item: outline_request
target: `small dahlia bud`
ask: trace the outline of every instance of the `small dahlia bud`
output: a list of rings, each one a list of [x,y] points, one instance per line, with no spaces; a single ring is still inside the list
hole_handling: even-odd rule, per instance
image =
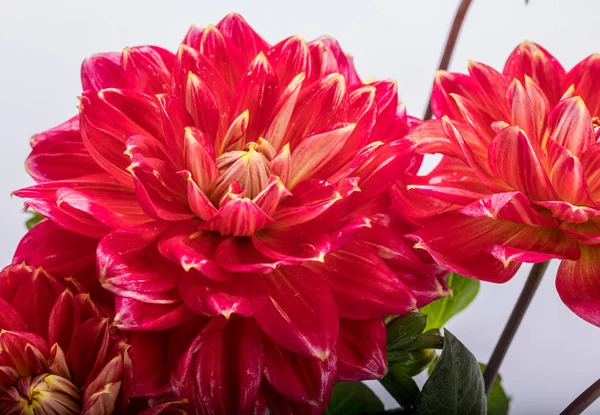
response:
[[[81,413],[80,394],[77,388],[68,380],[59,376],[55,375],[42,374],[35,377],[28,376],[20,378],[16,384],[0,394],[0,414],[32,414],[41,415],[60,414],[62,415],[77,414]]]

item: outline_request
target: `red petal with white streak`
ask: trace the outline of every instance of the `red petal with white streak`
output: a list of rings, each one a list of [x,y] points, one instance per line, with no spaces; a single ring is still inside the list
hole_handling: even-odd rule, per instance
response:
[[[556,282],[556,288],[562,300],[572,311],[585,320],[597,326],[600,326],[600,276],[598,273],[600,269],[600,249],[581,245],[581,258],[576,261],[570,261],[566,260],[562,261],[559,267]]]
[[[579,96],[561,101],[552,111],[549,116],[548,123],[548,127],[550,131],[550,139],[555,141],[568,150],[575,156],[579,157],[587,151],[591,146],[595,144],[595,136],[591,116],[583,100]]]
[[[264,301],[261,280],[253,274],[237,274],[231,281],[218,282],[210,279],[195,271],[191,271],[183,275],[179,288],[179,292],[186,305],[196,313],[209,316],[217,316],[222,315],[229,319],[232,314],[238,314],[248,317],[253,315],[262,305]]]
[[[464,216],[459,213],[449,213],[434,220],[425,227],[415,232],[411,237],[416,243],[415,247],[426,250],[438,263],[453,271],[472,278],[499,283],[509,280],[520,266],[520,262],[514,262],[508,258],[503,262],[494,257],[489,253],[496,245],[500,245],[531,252],[551,255],[556,258],[579,258],[580,253],[576,241],[557,229],[537,226],[528,226],[506,221],[489,218],[480,218]],[[445,229],[444,237],[440,236],[439,229]]]
[[[331,253],[326,256],[323,264],[314,263],[307,266],[318,274],[328,285],[334,297],[341,317],[362,320],[369,319],[385,315],[393,315],[404,314],[416,308],[416,302],[411,291],[387,266],[383,260],[374,249],[365,244],[358,242],[352,242],[341,249]]]
[[[172,304],[178,300],[178,294],[171,292],[177,286],[182,272],[181,268],[161,256],[156,245],[156,241],[164,231],[168,228],[168,224],[154,222],[149,224],[114,231],[105,237],[98,246],[97,253],[97,267],[99,280],[106,289],[117,295],[159,304]]]
[[[338,337],[339,320],[334,299],[327,284],[320,279],[315,273],[301,266],[279,268],[268,274],[264,275],[264,293],[267,299],[266,303],[254,316],[257,322],[265,333],[278,344],[291,351],[320,359],[324,361],[329,357]]]
[[[156,304],[148,303],[131,298],[121,297],[117,297],[115,303],[115,314],[114,323],[120,330],[135,331],[147,330],[154,331],[163,331],[176,327],[188,319],[194,316],[194,313],[182,303],[164,304]]]
[[[296,147],[292,153],[292,164],[288,186],[289,188],[293,188],[297,183],[310,178],[331,160],[336,156],[352,133],[357,124],[337,124],[323,132],[315,134],[306,138]]]
[[[327,181],[315,180],[306,180],[295,187],[291,196],[286,198],[279,206],[276,211],[274,217],[276,228],[285,228],[307,222],[326,212],[332,205],[342,198],[337,186]]]
[[[273,219],[258,207],[255,202],[249,199],[241,197],[242,198],[233,198],[220,207],[218,211],[209,222],[203,225],[203,228],[218,232],[222,235],[249,236],[273,223]]]
[[[371,320],[357,321],[341,319],[340,324],[340,333],[337,346],[338,365],[336,379],[344,381],[358,381],[370,379],[380,379],[387,373],[386,346],[386,329],[382,318],[376,318]]]
[[[541,46],[529,41],[525,41],[516,47],[508,58],[503,69],[503,73],[508,79],[516,78],[525,83],[526,76],[532,78],[540,87],[552,105],[559,101],[564,91],[563,86],[563,80],[565,76],[565,70],[555,58]]]
[[[254,272],[267,273],[283,265],[292,265],[296,261],[276,261],[271,258],[265,256],[254,247],[251,241],[247,238],[233,236],[223,241],[219,246],[215,254],[215,258],[221,268],[233,272],[239,272],[243,273],[250,272]]]
[[[279,346],[268,339],[265,343],[265,377],[277,391],[292,401],[305,403],[317,407],[329,394],[334,382],[336,370],[336,355],[333,354],[323,361],[314,357],[308,357],[293,353]]]
[[[534,200],[550,200],[556,198],[553,189],[541,163],[528,137],[517,127],[507,127],[500,132],[493,141],[489,150],[489,163],[491,171],[499,178],[514,189],[524,193]]]
[[[330,251],[331,245],[330,239],[324,231],[313,226],[305,225],[280,230],[276,229],[267,229],[252,236],[252,242],[255,248],[264,255],[275,260],[279,260],[300,263],[307,261],[322,261],[323,257]]]
[[[165,92],[169,89],[170,81],[170,72],[175,60],[175,55],[167,50],[154,46],[139,46],[131,48],[125,48],[122,54],[121,61],[121,65],[123,69],[123,77],[128,89],[153,95]]]
[[[277,76],[267,58],[263,53],[259,53],[253,60],[245,70],[237,87],[235,93],[231,106],[232,110],[231,117],[233,119],[245,111],[249,111],[248,136],[251,141],[255,141],[266,129],[279,96],[278,89],[278,81]]]
[[[600,116],[600,54],[593,54],[588,57],[577,64],[567,73],[563,86],[566,89],[573,85],[575,86],[575,94],[580,96],[584,101],[591,115],[598,117]]]
[[[183,155],[187,170],[189,170],[194,181],[203,192],[208,192],[219,176],[220,172],[215,161],[215,154],[213,145],[208,136],[198,129],[187,127],[185,131]]]
[[[83,90],[92,90],[97,91],[106,88],[121,88],[124,84],[122,69],[120,64],[121,54],[116,52],[103,53],[96,54],[84,60],[81,67],[81,81]]]
[[[179,223],[161,235],[158,241],[158,248],[161,254],[175,263],[180,265],[186,272],[194,269],[209,278],[219,281],[231,280],[232,276],[229,273],[219,268],[215,261],[215,253],[217,248],[224,238],[213,232],[202,230],[198,230],[201,222],[194,220]]]
[[[534,226],[556,226],[559,224],[552,217],[544,216],[532,207],[531,203],[523,193],[519,192],[508,192],[506,193],[497,193],[479,200],[458,210],[464,215],[483,218],[489,217],[489,218],[505,220],[517,223]]]
[[[254,321],[250,319],[233,319],[220,331],[209,337],[199,345],[195,360],[195,382],[198,392],[198,398],[206,407],[212,409],[211,413],[227,415],[250,414],[255,402],[261,381],[264,368],[262,334]]]

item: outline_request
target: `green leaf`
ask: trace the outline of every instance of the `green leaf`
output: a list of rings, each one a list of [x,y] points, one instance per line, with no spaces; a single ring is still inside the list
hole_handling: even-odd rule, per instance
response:
[[[327,415],[352,415],[371,414],[384,411],[384,407],[382,403],[376,395],[364,384],[360,382],[338,382],[334,387],[330,400],[325,413]]]
[[[417,339],[423,331],[427,323],[427,316],[418,312],[412,312],[399,316],[389,323],[387,327],[387,350],[390,351],[402,350],[403,349]]]
[[[32,212],[27,212],[33,215],[31,216],[25,223],[28,229],[29,230],[43,219],[45,218],[36,212],[30,211]]]
[[[418,336],[414,341],[405,347],[405,351],[413,351],[427,348],[442,349],[443,345],[444,338],[440,335],[439,329],[431,329]]]
[[[449,319],[463,310],[471,303],[476,296],[479,290],[480,284],[478,280],[467,278],[455,273],[451,273],[446,282],[452,289],[452,294],[448,296],[435,301],[420,309],[420,311],[428,316],[426,330],[443,327]]]
[[[510,398],[506,394],[502,386],[502,381],[500,375],[498,375],[495,380],[493,384],[487,399],[487,415],[507,415],[509,411],[510,402]],[[480,367],[482,374],[485,369],[485,365],[480,363]]]
[[[445,329],[445,337],[444,346],[440,358],[418,397],[413,411],[420,415],[447,415],[484,415],[487,411],[486,397],[484,387],[483,377],[475,356],[449,331]]]
[[[411,408],[419,395],[419,388],[418,386],[411,376],[405,373],[400,372],[398,373],[389,373],[379,381],[395,400],[404,408]]]

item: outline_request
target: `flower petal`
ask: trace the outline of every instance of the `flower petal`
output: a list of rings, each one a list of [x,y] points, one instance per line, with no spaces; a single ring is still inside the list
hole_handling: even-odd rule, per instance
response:
[[[337,305],[340,315],[345,318],[364,320],[384,315],[403,314],[416,308],[415,300],[411,292],[386,265],[373,248],[359,242],[351,242],[342,249],[328,254],[325,258],[323,263],[314,263],[306,265],[321,277],[329,286]]]
[[[170,76],[171,68],[175,60],[175,55],[167,50],[154,46],[138,46],[131,48],[125,48],[122,54],[121,63],[123,70],[123,77],[128,89],[152,95],[158,94],[167,91],[170,85]]]
[[[217,282],[208,278],[195,271],[190,271],[184,275],[179,285],[179,291],[184,303],[195,312],[203,315],[212,316],[222,315],[229,319],[232,314],[237,314],[248,317],[253,315],[262,305],[264,301],[260,280],[253,274],[235,275],[231,281]]]
[[[200,222],[195,220],[181,222],[162,234],[158,241],[158,248],[161,254],[175,263],[180,265],[186,272],[194,269],[209,278],[219,281],[223,281],[231,279],[231,275],[218,267],[215,261],[215,253],[218,246],[224,238],[213,232],[198,230]]]
[[[508,58],[503,69],[503,73],[508,79],[516,78],[525,83],[526,77],[530,77],[542,90],[552,105],[559,101],[563,93],[563,81],[566,72],[559,62],[547,51],[539,45],[529,41],[525,41],[516,47]]]
[[[333,298],[327,284],[321,281],[315,273],[301,266],[281,267],[269,274],[264,275],[264,290],[267,300],[265,305],[254,316],[257,322],[265,333],[273,340],[290,351],[325,360],[329,357],[337,339],[339,320]]]
[[[524,193],[534,200],[547,200],[555,198],[554,192],[542,165],[528,137],[517,127],[507,127],[500,132],[493,141],[489,150],[489,163],[491,171],[499,178],[514,189]]]
[[[600,256],[600,249],[581,245],[581,258],[576,261],[565,260],[561,262],[558,271],[556,282],[556,288],[563,302],[575,313],[580,317],[594,325],[600,326],[600,279],[598,275]]]
[[[301,263],[307,261],[321,261],[326,254],[330,251],[331,245],[328,235],[322,230],[305,224],[301,226],[288,228],[283,230],[273,229],[269,229],[256,233],[252,238],[252,242],[255,248],[264,255],[275,260],[287,261],[291,263]]]
[[[156,241],[167,228],[169,224],[153,222],[148,224],[113,231],[103,239],[98,246],[97,259],[98,278],[104,287],[115,294],[121,296],[158,304],[172,304],[178,300],[178,295],[173,292],[178,283],[182,272],[181,268],[161,256],[157,248]]]
[[[387,373],[386,346],[386,329],[382,318],[376,318],[371,320],[356,321],[341,319],[340,324],[340,333],[337,346],[338,364],[336,379],[344,381],[358,381],[370,379],[380,379]]]
[[[315,134],[304,139],[295,149],[292,153],[292,165],[289,179],[287,185],[289,189],[293,188],[296,184],[313,176],[321,168],[334,158],[342,148],[354,129],[356,124],[337,124],[323,132]]]
[[[177,326],[194,315],[192,311],[181,302],[169,304],[157,304],[147,303],[133,298],[121,297],[117,297],[115,301],[115,314],[114,323],[120,330],[135,331],[145,330],[158,331],[167,330]]]
[[[123,86],[124,82],[122,69],[120,64],[121,54],[116,52],[103,53],[96,54],[84,60],[81,67],[81,81],[83,90],[92,90],[97,91],[106,88],[119,88]]]
[[[334,383],[336,369],[336,355],[334,354],[323,360],[313,357],[308,357],[291,352],[268,340],[265,343],[265,377],[276,390],[291,401],[307,403],[312,406],[318,406],[328,395]]]
[[[251,408],[255,402],[261,381],[264,365],[262,334],[260,330],[252,319],[243,319],[239,318],[231,321],[220,331],[209,337],[200,344],[196,355],[195,380],[198,392],[198,399],[216,414],[249,414]]]
[[[593,54],[580,62],[571,69],[566,76],[563,86],[565,89],[573,85],[575,89],[574,93],[583,99],[591,115],[598,117],[600,116],[600,82],[598,76],[600,72],[600,54]]]
[[[273,223],[273,219],[258,207],[255,202],[247,198],[241,197],[237,197],[230,200],[220,207],[216,214],[206,223],[202,228],[218,232],[222,235],[249,236]]]
[[[550,130],[550,139],[564,147],[578,157],[585,153],[588,148],[595,144],[594,130],[590,114],[583,100],[579,97],[575,97],[563,100],[553,109],[549,116],[548,127]]]
[[[519,268],[520,262],[507,257],[492,256],[493,252],[502,253],[494,248],[499,245],[531,252],[551,255],[556,258],[566,258],[577,259],[580,254],[576,241],[555,228],[523,225],[507,221],[464,216],[459,213],[448,213],[432,221],[425,227],[413,233],[410,238],[417,242],[415,247],[426,250],[438,263],[453,271],[472,278],[499,283],[509,280]],[[440,236],[439,229],[445,229],[444,236]]]

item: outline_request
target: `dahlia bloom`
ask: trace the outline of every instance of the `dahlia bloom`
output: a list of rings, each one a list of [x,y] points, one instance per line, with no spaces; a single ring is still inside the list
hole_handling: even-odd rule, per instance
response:
[[[176,54],[151,46],[128,48],[121,54],[108,53],[93,56],[83,63],[80,115],[31,139],[33,150],[25,165],[38,184],[15,192],[32,208],[66,230],[100,241],[97,250],[97,274],[102,287],[115,295],[115,325],[121,330],[139,334],[138,343],[166,365],[167,379],[154,373],[141,395],[158,397],[166,393],[189,402],[186,410],[219,414],[264,413],[267,407],[277,413],[322,411],[335,380],[375,379],[386,373],[384,316],[406,313],[448,293],[443,271],[426,255],[415,252],[402,236],[416,229],[403,221],[386,190],[404,171],[417,172],[420,162],[403,138],[415,123],[399,102],[394,81],[361,82],[351,60],[331,37],[307,43],[297,35],[270,46],[239,15],[232,14],[215,26],[191,28]]]
[[[435,217],[434,221],[412,235],[418,247],[426,250],[441,264],[466,276],[494,282],[505,282],[513,276],[522,262],[540,262],[555,258],[561,260],[555,285],[563,302],[581,318],[600,326],[600,178],[598,168],[600,161],[599,127],[600,105],[600,55],[591,55],[568,72],[546,50],[530,42],[524,42],[513,51],[501,73],[481,63],[470,62],[468,75],[440,71],[435,78],[431,107],[437,119],[423,124],[410,136],[418,153],[443,153],[442,161],[432,172],[424,176],[413,175],[398,182],[394,191],[395,199],[409,211],[414,221]]]
[[[38,414],[96,414],[113,413],[121,390],[124,367],[125,342],[116,329],[110,325],[109,312],[94,302],[88,293],[82,292],[75,281],[61,280],[50,275],[43,269],[20,264],[7,266],[0,273],[0,413],[7,414],[33,413]]]

